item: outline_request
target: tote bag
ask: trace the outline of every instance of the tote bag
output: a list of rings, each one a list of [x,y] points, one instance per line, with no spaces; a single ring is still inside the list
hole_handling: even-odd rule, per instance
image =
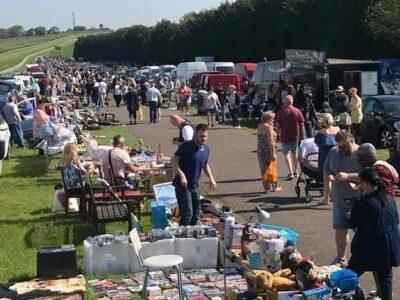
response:
[[[263,175],[262,180],[265,183],[273,183],[277,182],[278,177],[277,170],[277,164],[275,159],[273,159],[268,165],[267,169],[266,170]]]

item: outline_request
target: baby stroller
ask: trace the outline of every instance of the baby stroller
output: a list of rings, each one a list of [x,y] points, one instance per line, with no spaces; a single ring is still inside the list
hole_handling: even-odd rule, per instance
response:
[[[310,192],[318,191],[322,197],[323,191],[323,177],[319,175],[318,166],[318,152],[312,152],[307,154],[306,154],[305,158],[301,159],[300,162],[301,170],[298,179],[296,183],[295,190],[298,201],[301,197],[301,193],[300,184],[304,184],[305,198],[307,203],[312,202],[313,198]]]

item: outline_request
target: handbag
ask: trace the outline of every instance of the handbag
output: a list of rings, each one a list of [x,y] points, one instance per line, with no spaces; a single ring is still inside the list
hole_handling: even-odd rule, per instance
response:
[[[270,162],[262,177],[262,181],[265,183],[273,183],[277,182],[278,177],[277,170],[277,166],[276,159],[274,159],[270,161]]]
[[[142,121],[143,119],[143,111],[141,105],[139,105],[139,107],[137,111],[137,117],[139,121]]]

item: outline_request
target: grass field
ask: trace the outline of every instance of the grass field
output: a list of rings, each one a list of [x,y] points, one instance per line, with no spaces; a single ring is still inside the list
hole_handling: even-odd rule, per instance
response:
[[[80,32],[63,33],[51,35],[30,37],[21,37],[9,39],[0,39],[0,72],[12,68],[12,71],[19,71],[24,68],[25,64],[33,61],[39,55],[47,53],[58,56],[68,57],[72,56],[74,44],[77,38],[83,35],[103,33],[107,31],[84,31]],[[61,47],[61,50],[55,50],[56,45],[57,46]]]
[[[55,159],[52,163],[47,174],[44,168],[44,157],[38,155],[36,151],[27,149],[23,150],[12,148],[12,159],[3,161],[3,173],[0,177],[0,238],[1,242],[0,261],[0,282],[16,281],[36,276],[36,251],[41,247],[72,243],[77,247],[78,261],[78,266],[82,267],[83,241],[88,236],[96,234],[93,225],[76,218],[66,218],[63,213],[51,213],[52,201],[54,193],[54,185],[60,182],[60,171],[54,170]],[[123,127],[104,127],[100,131],[96,131],[95,135],[106,135],[105,139],[97,139],[100,144],[110,145],[113,135],[123,134],[129,145],[136,145],[136,140],[131,137]],[[127,224],[118,222],[99,226],[101,232],[111,233],[118,229],[127,230]],[[144,212],[141,223],[144,228],[149,229],[150,223],[150,216]]]

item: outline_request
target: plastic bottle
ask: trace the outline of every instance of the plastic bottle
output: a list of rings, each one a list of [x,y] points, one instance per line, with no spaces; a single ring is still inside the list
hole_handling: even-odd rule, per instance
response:
[[[156,155],[156,162],[158,165],[163,163],[163,154],[161,150],[161,144],[159,144],[158,151]]]

